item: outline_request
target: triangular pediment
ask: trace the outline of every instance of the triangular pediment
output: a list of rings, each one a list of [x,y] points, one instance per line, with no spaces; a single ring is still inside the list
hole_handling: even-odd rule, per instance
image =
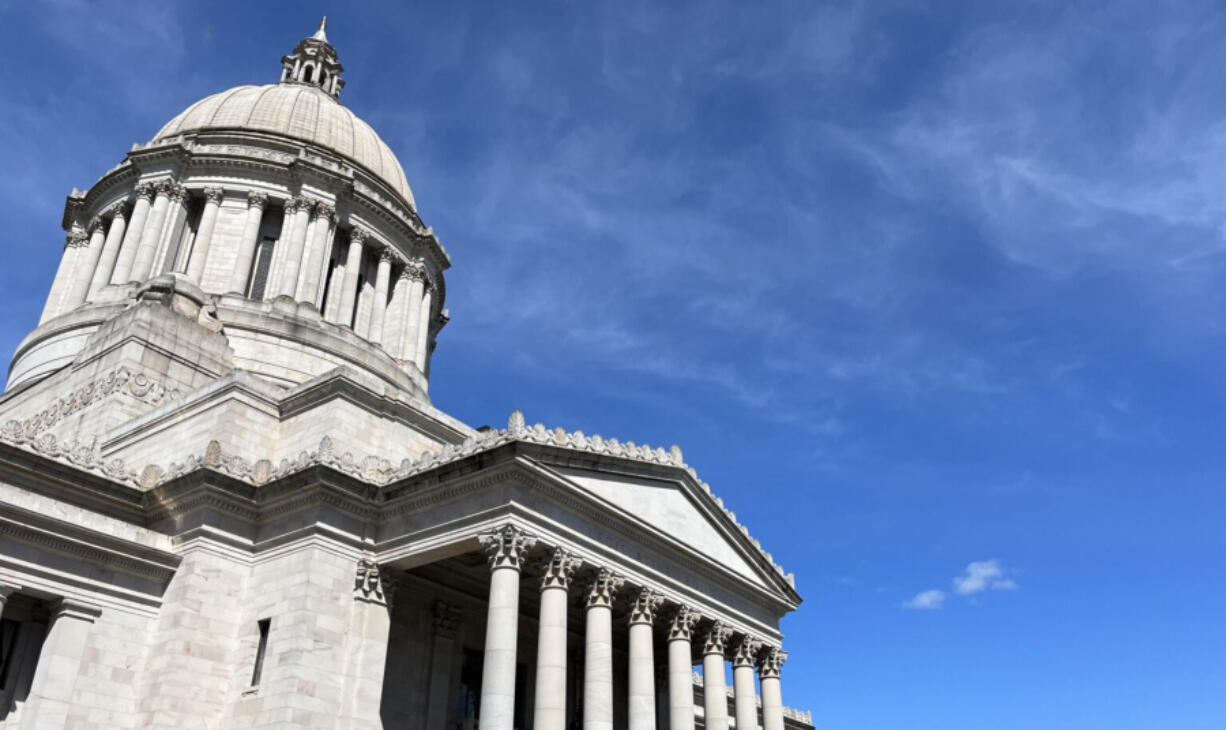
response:
[[[646,523],[662,534],[680,542],[726,569],[764,588],[778,591],[775,581],[768,580],[761,567],[752,560],[739,532],[726,529],[727,525],[720,525],[722,512],[705,509],[700,505],[698,495],[693,494],[678,481],[638,477],[570,467],[553,467],[580,488]]]

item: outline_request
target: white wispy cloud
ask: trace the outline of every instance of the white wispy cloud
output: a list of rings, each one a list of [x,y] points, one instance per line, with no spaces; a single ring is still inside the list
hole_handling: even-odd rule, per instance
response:
[[[966,568],[963,574],[954,578],[953,583],[955,591],[961,595],[967,596],[990,590],[1014,590],[1018,588],[1016,582],[1006,576],[1005,570],[995,558],[989,560],[972,562]]]
[[[932,589],[920,592],[902,604],[904,609],[915,610],[936,610],[942,607],[947,595],[943,591],[936,589]]]

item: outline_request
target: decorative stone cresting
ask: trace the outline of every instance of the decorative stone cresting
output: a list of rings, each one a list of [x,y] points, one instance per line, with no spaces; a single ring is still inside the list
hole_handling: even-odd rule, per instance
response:
[[[11,420],[3,425],[0,435],[5,439],[12,439],[16,437],[33,437],[57,424],[67,417],[117,392],[122,391],[154,407],[179,399],[182,395],[178,389],[169,388],[141,373],[132,373],[125,367],[121,367],[55,401],[51,406],[23,421]]]

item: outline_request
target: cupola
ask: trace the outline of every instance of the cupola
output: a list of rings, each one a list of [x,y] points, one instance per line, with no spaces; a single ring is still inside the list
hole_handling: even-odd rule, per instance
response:
[[[283,68],[280,83],[291,83],[304,84],[317,87],[334,98],[338,98],[345,82],[340,75],[344,69],[340,63],[335,49],[327,40],[326,31],[327,19],[325,15],[318,30],[311,37],[301,40],[290,54],[282,58]]]

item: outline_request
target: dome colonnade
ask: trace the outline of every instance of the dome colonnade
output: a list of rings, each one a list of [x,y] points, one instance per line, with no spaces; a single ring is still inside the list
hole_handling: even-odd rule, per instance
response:
[[[339,364],[373,366],[376,375],[424,396],[435,338],[447,321],[443,274],[450,261],[434,233],[422,223],[400,164],[375,132],[338,101],[341,68],[321,31],[284,57],[281,83],[263,86],[242,86],[202,99],[172,120],[146,145],[134,145],[127,157],[86,192],[72,191],[65,209],[66,244],[39,326],[17,350],[10,385],[63,366],[73,346],[151,278],[168,275],[211,299],[241,362],[285,385],[301,382]],[[369,344],[380,346],[373,359]]]

